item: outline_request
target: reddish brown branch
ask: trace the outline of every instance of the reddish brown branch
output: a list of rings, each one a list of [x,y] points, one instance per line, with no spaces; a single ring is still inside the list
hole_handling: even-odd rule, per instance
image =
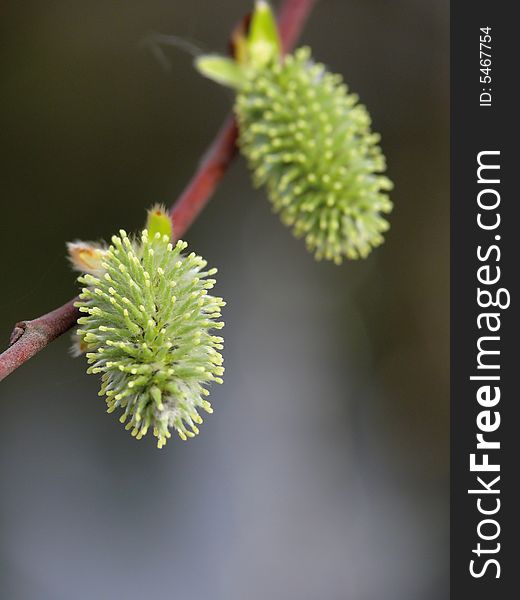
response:
[[[278,17],[278,26],[282,47],[284,53],[288,52],[293,49],[308,18],[317,0],[285,0],[281,6]]]
[[[178,239],[185,233],[211,198],[215,190],[234,157],[236,153],[237,128],[233,117],[229,116],[224,123],[213,143],[208,150],[195,174],[171,210],[171,217],[174,236]]]
[[[171,210],[171,216],[176,238],[182,237],[210,199],[236,153],[237,128],[233,117],[229,116],[206,153],[197,171]],[[75,298],[64,305],[36,319],[17,323],[11,335],[10,347],[0,355],[0,381],[6,377],[55,339],[74,326],[79,316],[79,311],[74,306]],[[281,6],[278,23],[284,53],[292,48],[302,29],[314,5],[317,0],[284,0]]]
[[[74,325],[79,315],[78,310],[74,307],[74,303],[78,298],[74,298],[62,306],[48,313],[33,320],[20,322],[16,324],[11,335],[10,347],[0,355],[0,381],[6,377],[47,345]]]

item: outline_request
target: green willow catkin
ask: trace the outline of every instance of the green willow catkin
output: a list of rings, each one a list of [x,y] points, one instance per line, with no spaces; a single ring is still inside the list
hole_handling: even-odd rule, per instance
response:
[[[265,185],[274,208],[284,224],[291,226],[297,237],[304,237],[308,248],[320,259],[330,259],[339,264],[344,256],[350,258],[367,257],[372,247],[381,245],[388,223],[382,214],[391,212],[392,205],[386,192],[392,187],[389,179],[380,174],[385,168],[385,159],[378,145],[379,135],[371,132],[369,115],[364,106],[357,103],[357,96],[349,94],[340,76],[328,73],[322,65],[312,62],[309,48],[301,48],[280,63],[271,64],[260,73],[251,73],[245,85],[238,91],[235,109],[239,126],[239,145],[253,172],[256,186]]]
[[[77,280],[84,285],[77,306],[84,315],[78,321],[78,332],[90,366],[87,372],[102,374],[101,395],[105,395],[109,413],[121,408],[123,413],[120,419],[138,440],[151,429],[158,440],[158,447],[162,447],[171,435],[169,429],[174,428],[183,440],[198,433],[197,425],[201,423],[200,408],[212,413],[207,386],[210,382],[222,383],[222,338],[211,334],[212,330],[222,328],[221,315],[222,299],[207,293],[214,287],[216,269],[206,269],[207,262],[195,253],[184,254],[187,244],[181,240],[172,246],[169,235],[160,232],[160,226],[150,234],[146,228],[139,239],[130,239],[122,229],[107,249],[93,248],[99,255],[99,261]],[[83,264],[85,256],[90,254],[88,245],[70,244],[69,252],[76,266]]]
[[[328,259],[340,264],[344,257],[353,259],[367,256],[372,248],[383,243],[383,234],[389,227],[385,215],[393,209],[388,194],[393,185],[383,173],[386,169],[385,158],[379,146],[380,135],[371,132],[371,119],[365,107],[358,103],[358,97],[349,92],[340,75],[332,74],[321,64],[313,62],[309,48],[301,48],[293,54],[282,57],[274,18],[268,4],[260,0],[256,3],[247,37],[238,37],[235,44],[235,60],[212,55],[199,57],[196,62],[198,70],[211,79],[234,88],[237,93],[235,108],[239,129],[239,147],[251,168],[256,186],[265,185],[273,207],[285,224],[291,227],[296,237],[304,237],[308,248],[319,259]]]

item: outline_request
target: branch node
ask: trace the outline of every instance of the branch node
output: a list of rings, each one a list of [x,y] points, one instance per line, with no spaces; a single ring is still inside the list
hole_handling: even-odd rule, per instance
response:
[[[27,328],[27,321],[22,321],[17,323],[11,333],[9,342],[9,346],[11,346],[17,342],[23,335]]]

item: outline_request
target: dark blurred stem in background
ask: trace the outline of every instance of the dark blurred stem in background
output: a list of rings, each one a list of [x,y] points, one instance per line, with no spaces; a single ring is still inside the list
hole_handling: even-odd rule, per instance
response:
[[[236,154],[237,127],[233,116],[228,116],[223,126],[212,143],[193,177],[179,198],[171,208],[171,217],[174,227],[174,234],[176,238],[183,236],[209,200]],[[11,335],[9,348],[0,355],[0,381],[26,362],[51,342],[74,326],[79,316],[79,311],[74,306],[77,297],[62,306],[36,319],[17,323]],[[280,10],[278,22],[283,51],[288,52],[294,45],[313,7],[317,0],[283,0]]]

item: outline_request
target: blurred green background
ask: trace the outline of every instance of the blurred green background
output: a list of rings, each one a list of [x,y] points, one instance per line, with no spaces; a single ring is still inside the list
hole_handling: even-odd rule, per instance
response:
[[[175,439],[159,452],[150,438],[136,443],[113,416],[106,415],[96,378],[85,375],[85,361],[68,357],[69,336],[64,336],[1,384],[2,433],[0,437],[0,598],[8,600],[77,600],[161,597],[191,600],[265,600],[437,600],[448,597],[449,167],[449,6],[447,0],[321,0],[301,39],[312,46],[315,57],[342,74],[369,109],[387,155],[395,205],[386,244],[364,261],[335,266],[316,262],[271,213],[264,191],[253,192],[244,163],[240,158],[185,239],[221,271],[217,291],[226,298],[226,382],[211,394],[216,413],[206,419],[199,437],[185,444]],[[179,193],[230,106],[231,94],[194,73],[189,54],[166,48],[172,69],[167,73],[139,42],[152,31],[179,35],[206,50],[225,51],[229,31],[250,6],[250,1],[27,0],[0,5],[0,173],[1,189],[0,336],[4,346],[15,321],[44,313],[71,297],[77,288],[63,252],[66,239],[105,239],[121,226],[131,231],[142,226],[146,208],[155,202],[170,203]]]

